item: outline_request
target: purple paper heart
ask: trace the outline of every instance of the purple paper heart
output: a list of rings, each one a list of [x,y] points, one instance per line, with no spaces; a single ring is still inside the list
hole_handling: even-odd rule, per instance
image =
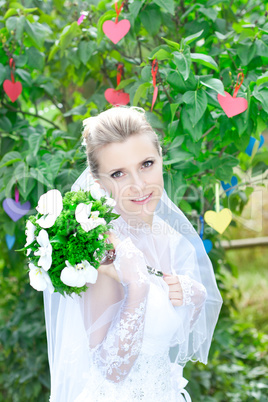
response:
[[[22,206],[20,202],[16,202],[16,201],[10,198],[8,198],[3,201],[3,207],[5,211],[10,218],[15,222],[23,216],[30,210],[31,206],[30,202],[26,201]]]

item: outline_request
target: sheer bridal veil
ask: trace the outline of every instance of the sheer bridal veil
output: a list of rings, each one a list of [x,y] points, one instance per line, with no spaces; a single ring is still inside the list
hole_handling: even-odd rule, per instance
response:
[[[177,311],[178,323],[178,329],[170,343],[170,360],[183,366],[189,360],[202,362],[206,364],[213,334],[218,318],[222,303],[222,299],[216,283],[213,267],[204,247],[202,240],[190,222],[184,214],[171,200],[164,189],[154,214],[153,224],[151,230],[146,225],[141,229],[131,228],[121,216],[114,221],[114,231],[121,240],[129,236],[133,242],[146,256],[148,265],[160,270],[166,266],[166,271],[172,274],[185,275],[202,284],[206,290],[206,300],[195,319],[194,316],[196,309],[192,303],[173,308]],[[89,375],[91,346],[89,344],[89,335],[95,329],[111,323],[122,303],[122,297],[115,301],[114,305],[100,306],[92,296],[92,286],[81,297],[75,295],[64,297],[57,293],[51,294],[44,290],[44,302],[49,362],[51,375],[51,401],[74,401],[84,387]],[[88,166],[73,185],[71,190],[76,191],[80,189],[87,190],[90,183],[94,180]],[[94,307],[94,315],[88,307],[91,302]],[[113,212],[118,213],[115,206]]]

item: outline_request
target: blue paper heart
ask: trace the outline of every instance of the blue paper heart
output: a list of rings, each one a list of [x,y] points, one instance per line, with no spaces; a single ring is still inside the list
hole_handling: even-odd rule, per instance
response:
[[[249,143],[245,151],[245,153],[247,153],[250,157],[252,154],[253,148],[256,140],[255,138],[251,136],[250,139]],[[265,140],[264,139],[263,135],[260,136],[260,140],[259,144],[258,149],[260,149],[262,145],[263,145]]]
[[[13,246],[15,242],[15,237],[16,236],[7,234],[5,235],[7,246],[9,250],[12,249]]]
[[[204,242],[203,243],[206,251],[208,253],[212,250],[213,244],[211,241],[212,240],[206,239],[202,241]]]
[[[229,190],[228,189],[232,187],[237,185],[238,184],[238,180],[236,176],[233,176],[231,179],[231,183],[229,183],[225,184],[224,181],[221,181],[221,184],[223,188],[226,193],[227,197],[228,196],[233,192],[235,191],[235,188],[234,188],[230,190]],[[226,191],[226,190],[228,190],[228,191]]]

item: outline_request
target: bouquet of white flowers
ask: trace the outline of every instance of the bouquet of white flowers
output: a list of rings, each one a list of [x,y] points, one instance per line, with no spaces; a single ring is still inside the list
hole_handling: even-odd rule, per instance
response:
[[[121,216],[111,212],[116,203],[114,199],[108,197],[105,193],[95,181],[90,187],[90,191],[83,190],[67,192],[63,198],[57,189],[50,190],[41,196],[36,209],[39,213],[35,216],[30,216],[26,224],[26,244],[22,250],[26,250],[26,254],[29,258],[29,271],[30,285],[38,291],[42,291],[47,288],[51,293],[58,292],[62,294],[80,293],[87,290],[86,283],[95,283],[98,275],[97,270],[106,253],[113,249],[113,245],[105,241],[109,236],[106,232],[112,228],[111,221]]]

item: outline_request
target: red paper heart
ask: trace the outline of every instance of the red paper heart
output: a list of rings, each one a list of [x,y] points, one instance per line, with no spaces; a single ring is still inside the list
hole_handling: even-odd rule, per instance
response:
[[[124,92],[121,90],[116,90],[112,88],[108,88],[105,92],[105,97],[108,102],[114,105],[121,104],[119,105],[124,105],[128,104],[130,100],[129,95],[129,94]]]
[[[108,20],[103,23],[103,31],[108,38],[114,43],[117,44],[128,32],[131,26],[129,20],[125,19],[121,20],[117,23],[117,24],[111,20]]]
[[[218,94],[218,100],[222,108],[226,114],[229,118],[239,114],[243,112],[247,109],[248,105],[247,99],[243,98],[235,98],[225,91],[224,90],[225,96]]]
[[[9,80],[5,80],[3,84],[3,87],[5,92],[11,100],[13,102],[15,102],[17,98],[18,98],[22,91],[22,84],[19,82],[13,82]]]

